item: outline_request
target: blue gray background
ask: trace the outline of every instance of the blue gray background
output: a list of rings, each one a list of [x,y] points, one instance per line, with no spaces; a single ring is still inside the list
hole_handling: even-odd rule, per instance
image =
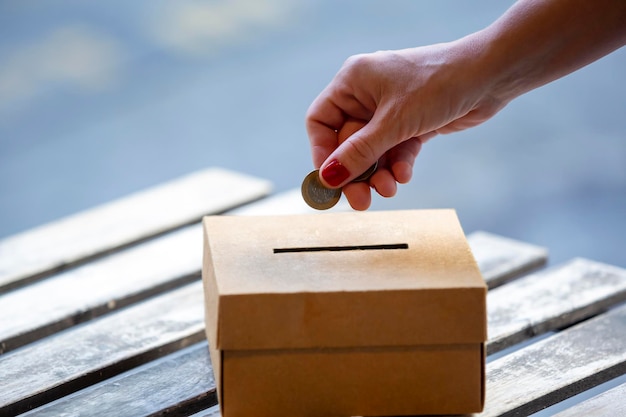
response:
[[[106,2],[7,0],[0,2],[0,237],[7,236],[208,166],[221,166],[272,180],[278,192],[296,187],[312,168],[303,120],[307,107],[349,55],[383,49],[395,49],[452,40],[488,25],[510,6],[511,1],[329,1],[245,0],[199,2],[133,1]],[[626,267],[626,52],[621,50],[569,76],[517,99],[490,121],[474,129],[434,139],[425,146],[415,167],[414,179],[392,199],[375,198],[373,209],[456,208],[467,233],[480,229],[549,247],[552,263],[579,256]]]

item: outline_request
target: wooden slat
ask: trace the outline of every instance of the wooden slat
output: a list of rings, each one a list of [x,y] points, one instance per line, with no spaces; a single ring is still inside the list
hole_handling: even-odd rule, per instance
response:
[[[153,295],[187,283],[194,279],[199,279],[202,259],[202,229],[199,223],[140,244],[41,281],[0,296],[0,305],[5,313],[0,315],[0,354],[12,350],[46,336]],[[231,211],[226,214],[249,215],[260,215],[273,213],[290,214],[313,212],[302,200],[299,189],[278,194]]]
[[[576,259],[563,265],[530,275],[488,292],[488,326],[489,341],[486,351],[490,354],[537,335],[566,326],[599,313],[610,306],[626,300],[626,270],[605,264],[583,259]]]
[[[12,350],[53,333],[138,301],[144,298],[186,283],[198,277],[200,272],[202,243],[201,227],[198,223],[180,230],[70,270],[45,280],[0,296],[0,303],[7,314],[0,315],[0,354]],[[538,258],[528,255],[530,249],[511,240],[506,248],[506,256],[490,257],[489,252],[483,249],[483,245],[490,247],[501,240],[498,236],[479,233],[480,239],[474,239],[475,234],[469,235],[475,250],[479,251],[477,258],[480,263],[498,271],[505,271],[509,276],[513,274],[496,263],[500,261],[518,270],[525,270],[524,264],[535,264]],[[228,213],[242,215],[279,213],[284,214],[305,213],[313,211],[303,202],[298,189],[271,197],[235,210]]]
[[[141,372],[131,379],[105,381],[102,385],[115,384],[113,388],[102,388],[98,387],[88,388],[66,399],[61,400],[49,406],[58,413],[76,409],[78,404],[86,404],[94,398],[98,398],[103,389],[112,391],[116,389],[127,392],[121,388],[128,384],[145,387],[146,396],[153,390],[158,390],[163,381],[154,378],[154,374],[150,372],[145,373]],[[185,383],[187,379],[199,380],[206,376],[207,371],[208,352],[205,348],[201,348],[200,358],[192,359],[188,357],[187,361],[197,363],[184,372],[172,372],[165,377],[171,386],[177,386]],[[194,403],[195,398],[203,398],[207,395],[214,395],[214,388],[212,385],[208,392],[199,392],[191,390],[185,394],[178,397],[171,396],[172,404],[187,404]],[[288,193],[273,200],[284,209],[292,200],[294,209],[299,206],[300,196],[292,192],[290,198]],[[269,213],[274,213],[275,208],[270,207],[273,203],[264,200],[257,203],[260,207],[268,207]],[[238,214],[255,214],[262,213],[262,209],[253,213],[251,209],[236,210]],[[509,257],[498,257],[510,264],[510,259],[515,258],[512,250]],[[487,240],[483,239],[474,244],[476,247]],[[48,406],[41,409],[47,410]],[[484,250],[477,253],[485,253]],[[158,366],[157,362],[152,366]],[[110,400],[116,402],[115,398]]]
[[[4,391],[0,391],[0,416],[3,410],[22,410],[26,405],[33,406],[44,403],[123,370],[130,364],[141,363],[156,354],[164,354],[178,346],[203,337],[202,331],[204,307],[200,281],[129,308],[23,348],[0,356],[0,374],[8,376],[13,383]],[[28,337],[28,331],[42,334],[68,327],[86,317],[92,317],[129,302],[178,281],[199,276],[201,261],[202,240],[200,224],[185,229],[123,251],[47,280],[13,292],[0,299],[8,314],[0,316],[11,334],[4,339]],[[298,194],[289,191],[232,212],[236,214],[261,214],[280,206],[283,212],[298,213],[311,211]],[[125,339],[128,332],[132,332],[134,338],[131,344],[104,346],[98,354],[88,349],[80,352],[75,351],[77,347],[99,345],[98,334],[106,335],[107,340]],[[170,340],[168,328],[158,323],[172,321],[169,315],[177,313],[176,305],[181,305],[179,313],[184,315],[185,321],[176,322],[177,341]],[[26,314],[27,326],[18,331],[10,325],[13,319],[23,324],[18,314]],[[60,374],[50,370],[49,365],[62,358]],[[23,372],[19,365],[22,361],[32,365]],[[31,306],[35,295],[42,305]],[[59,299],[44,296],[61,293]],[[29,378],[30,368],[36,373]],[[32,306],[34,313],[27,312]]]
[[[578,417],[582,416],[589,417],[609,417],[626,416],[626,382],[616,387],[576,405],[566,410],[555,415],[555,417]]]
[[[581,260],[577,260],[562,267],[552,269],[541,274],[536,275],[533,280],[538,281],[558,281],[560,275],[568,276],[575,276],[574,281],[587,280],[587,285],[583,288],[579,287],[581,298],[587,298],[588,294],[594,292],[596,285],[594,285],[594,277],[614,277],[619,282],[623,282],[624,270],[618,268],[614,269],[606,265],[588,261]],[[208,353],[205,347],[202,347],[198,357],[192,359],[198,363],[195,366],[191,366],[188,371],[177,373],[169,373],[165,377],[173,387],[183,383],[188,379],[199,380],[209,371],[203,366],[208,360]],[[76,408],[76,403],[81,404],[85,401],[94,401],[88,398],[97,398],[100,388],[86,389],[84,392],[78,393],[74,396],[56,404],[54,410],[59,413]],[[194,403],[194,398],[203,398],[207,395],[214,395],[214,386],[210,385],[207,392],[191,391],[177,398],[169,397],[173,404],[179,403],[184,404]],[[137,379],[132,381],[132,385],[138,385],[145,387],[146,393],[158,388],[158,387],[162,382],[157,377],[156,380],[150,372],[143,378],[140,372],[136,377]],[[525,360],[535,359],[540,365],[548,361],[549,363],[552,357],[557,358],[559,356],[549,349],[555,350],[554,345],[550,345],[546,350],[541,350],[541,354],[529,353]],[[568,315],[561,317],[557,321],[551,320],[561,315],[560,309],[555,309],[553,318],[547,318],[547,320],[560,325],[565,325],[570,324],[579,318],[575,315]],[[606,370],[601,370],[599,377],[592,383],[592,386],[614,376],[609,366]],[[531,308],[528,304],[520,303],[513,308],[510,314],[523,316],[521,315],[525,314],[527,308]],[[605,332],[613,334],[619,338],[620,331],[620,327],[609,327],[612,325],[608,325],[603,328],[595,331],[601,332]],[[571,355],[584,355],[591,350],[588,346],[578,346]],[[581,270],[594,271],[593,275],[588,273],[581,278],[576,278],[575,271],[583,271]],[[604,344],[604,339],[599,334],[594,337],[599,344]],[[106,384],[118,384],[125,385],[126,381],[107,381]],[[522,292],[521,297],[532,298],[534,293],[532,292],[528,294]],[[500,371],[488,371],[491,378]],[[550,330],[550,326],[541,325],[539,329]],[[596,368],[590,368],[590,375],[594,374]],[[601,282],[596,281],[597,286],[604,287]],[[573,340],[580,340],[582,336],[576,336]],[[151,384],[157,384],[157,388],[150,388]],[[600,293],[605,292],[606,288],[601,288]],[[525,320],[522,320],[522,326],[525,326]],[[568,330],[563,334],[568,334],[572,330]],[[488,388],[488,392],[492,392],[493,388]],[[563,287],[560,282],[556,287]],[[568,271],[574,273],[574,275],[569,275]],[[521,283],[529,277],[522,279]],[[560,395],[568,391],[562,391]],[[555,338],[550,338],[546,340],[552,340]],[[81,398],[86,395],[86,399]],[[538,276],[543,279],[537,279]],[[534,289],[540,290],[538,287]],[[626,339],[622,342],[626,343]],[[557,346],[565,346],[561,344]],[[495,360],[493,363],[499,362]],[[491,365],[489,363],[488,370]],[[574,377],[571,381],[575,381]],[[571,395],[570,391],[567,395]],[[202,413],[198,415],[206,415]],[[506,289],[506,286],[501,289]],[[523,372],[528,372],[524,369]],[[174,405],[169,406],[174,408]],[[491,399],[490,394],[488,398]],[[626,314],[625,311],[622,315]],[[524,376],[522,372],[521,376]]]
[[[485,410],[481,417],[528,415],[622,374],[626,373],[626,304],[621,307],[582,323],[487,364],[487,397]]]
[[[219,213],[266,195],[272,186],[266,181],[216,168],[210,168],[66,218],[5,239],[0,242],[0,292],[6,291],[99,255],[197,221],[206,213]]]
[[[90,387],[70,398],[64,398],[26,413],[22,416],[54,417],[61,416],[90,416],[95,414],[105,416],[145,416],[159,414],[186,415],[211,406],[217,403],[215,384],[211,370],[207,342],[201,342],[157,360],[138,370],[132,370],[112,378],[105,383]]]
[[[2,377],[2,389],[0,393],[0,415],[18,413],[68,394],[104,379],[120,373],[140,364],[174,351],[204,338],[204,316],[202,284],[198,281],[171,292],[93,321],[84,326],[79,326],[7,354],[0,356],[0,373]]]
[[[496,235],[478,230],[468,236],[468,241],[489,289],[494,288],[516,277],[545,265],[547,261],[548,253],[545,248]]]
[[[5,313],[0,315],[0,353],[7,352],[46,336],[166,290],[199,279],[201,262],[202,232],[200,224],[196,224],[170,234],[94,261],[0,296],[0,305]]]

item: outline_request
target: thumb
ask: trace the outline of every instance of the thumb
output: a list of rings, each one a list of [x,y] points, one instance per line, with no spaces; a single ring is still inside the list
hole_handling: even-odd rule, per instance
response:
[[[383,135],[384,130],[380,128],[375,117],[368,122],[356,119],[348,119],[338,133],[338,147],[328,157],[320,167],[320,176],[324,184],[332,188],[338,188],[348,183],[368,170],[386,152],[395,145],[395,142],[390,142],[388,133]]]

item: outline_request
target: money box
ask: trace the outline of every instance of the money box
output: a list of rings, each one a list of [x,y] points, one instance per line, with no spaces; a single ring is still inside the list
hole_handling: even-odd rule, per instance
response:
[[[206,312],[206,331],[222,416],[366,416],[432,414],[462,414],[482,411],[484,399],[484,366],[486,331],[486,286],[478,269],[454,210],[417,210],[411,211],[357,212],[265,217],[209,216],[204,218],[204,247],[203,276]]]

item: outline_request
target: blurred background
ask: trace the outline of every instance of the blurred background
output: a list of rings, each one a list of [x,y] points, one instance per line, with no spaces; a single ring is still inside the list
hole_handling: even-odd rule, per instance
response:
[[[3,0],[0,4],[0,238],[4,237],[209,166],[220,166],[271,180],[278,192],[298,187],[312,166],[303,120],[308,105],[330,80],[348,56],[358,53],[408,47],[452,40],[488,25],[508,8],[513,1],[463,1],[278,0],[85,2],[74,0]],[[620,50],[574,74],[517,99],[494,118],[473,130],[436,138],[423,147],[411,184],[402,186],[394,199],[374,198],[373,209],[456,208],[466,232],[483,230],[549,247],[553,264],[578,255],[626,268],[626,50]]]

